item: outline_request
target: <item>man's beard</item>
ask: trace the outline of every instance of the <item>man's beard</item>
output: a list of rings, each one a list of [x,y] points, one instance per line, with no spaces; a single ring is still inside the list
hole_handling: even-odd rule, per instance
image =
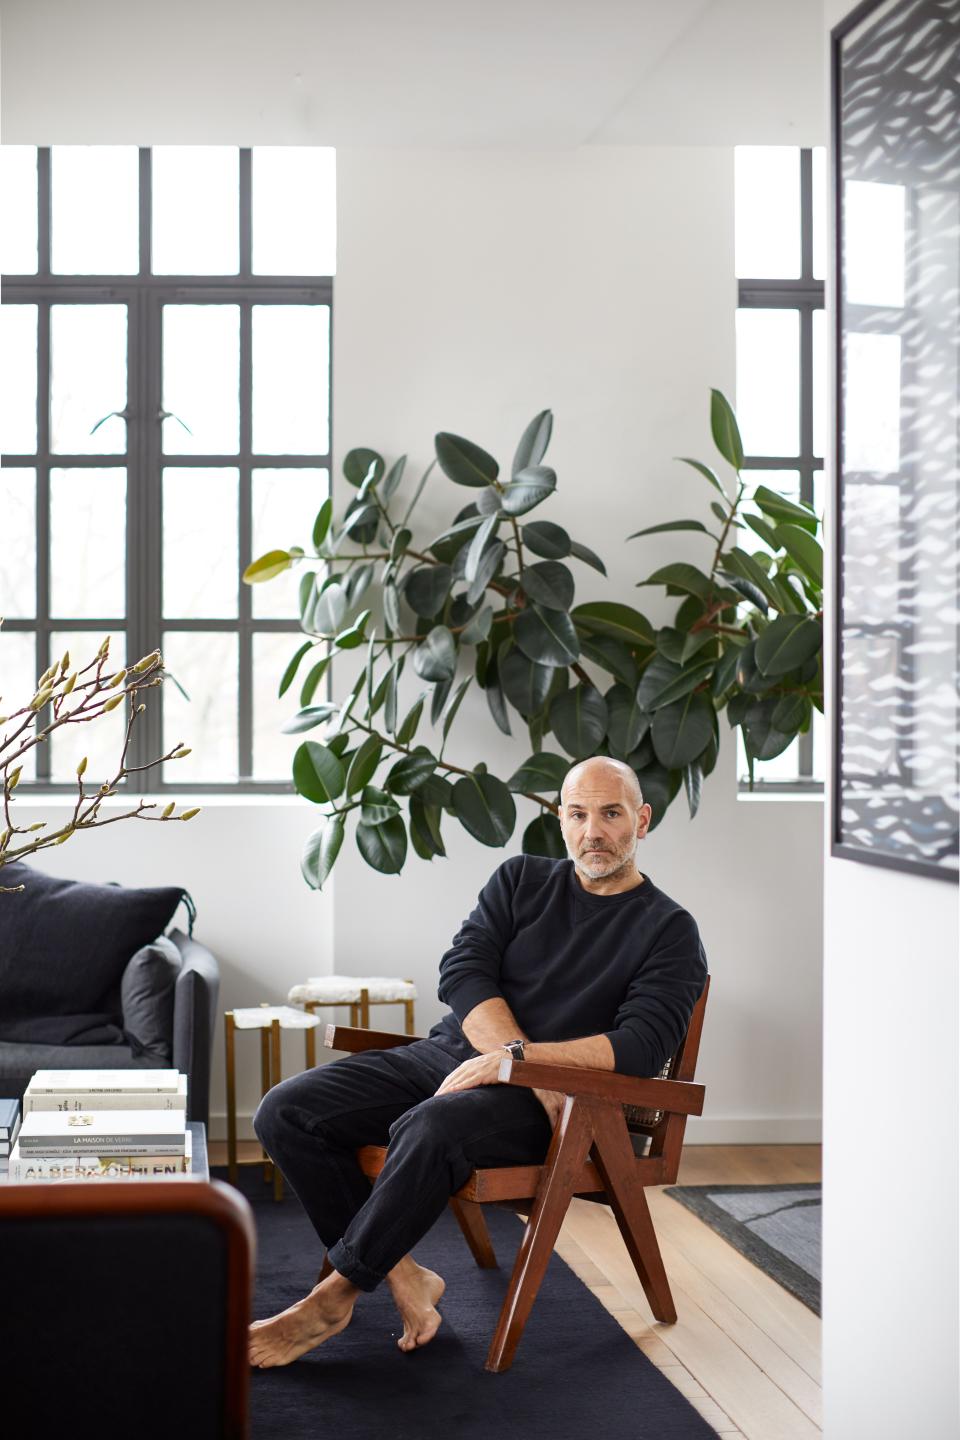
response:
[[[626,869],[635,862],[636,846],[636,837],[632,837],[623,846],[615,849],[589,850],[582,849],[578,854],[574,855],[568,846],[568,853],[575,863],[575,868],[587,878],[593,880],[608,878]]]

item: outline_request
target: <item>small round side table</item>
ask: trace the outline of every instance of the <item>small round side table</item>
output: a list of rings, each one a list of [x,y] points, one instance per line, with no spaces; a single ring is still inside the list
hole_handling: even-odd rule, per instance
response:
[[[351,976],[332,975],[307,978],[305,982],[292,987],[287,996],[289,1005],[302,1005],[307,1013],[312,1014],[319,1007],[350,1006],[350,1026],[370,1027],[370,1005],[400,1004],[404,1006],[405,1034],[415,1035],[414,1003],[417,997],[416,985],[412,981],[380,976]]]
[[[235,1038],[237,1030],[259,1030],[261,1039],[261,1092],[263,1096],[282,1079],[281,1060],[281,1030],[300,1030],[304,1032],[306,1066],[311,1069],[315,1064],[315,1030],[320,1021],[315,1015],[287,1006],[274,1006],[264,1003],[257,1007],[238,1008],[224,1013],[228,1147],[228,1178],[234,1185],[237,1180],[236,1091]],[[273,1179],[274,1199],[281,1200],[283,1193],[283,1178],[279,1169],[264,1152],[264,1180]]]

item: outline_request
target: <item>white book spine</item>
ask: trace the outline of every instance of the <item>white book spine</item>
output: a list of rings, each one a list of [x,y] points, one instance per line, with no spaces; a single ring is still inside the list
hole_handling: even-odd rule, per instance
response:
[[[22,1156],[16,1146],[9,1162],[9,1177],[10,1181],[29,1182],[48,1180],[75,1180],[123,1178],[161,1178],[185,1174],[188,1167],[186,1157],[182,1155],[156,1156],[152,1157],[77,1155],[66,1157]]]
[[[47,1092],[33,1093],[28,1089],[24,1097],[24,1113],[118,1110],[131,1109],[169,1111],[185,1111],[187,1101],[186,1090],[176,1094],[154,1093],[148,1094],[131,1092],[121,1093],[93,1092],[79,1096],[76,1092],[55,1094]]]

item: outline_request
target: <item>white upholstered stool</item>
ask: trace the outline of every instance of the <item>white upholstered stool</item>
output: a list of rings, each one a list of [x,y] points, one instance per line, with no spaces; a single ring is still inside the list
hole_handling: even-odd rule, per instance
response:
[[[415,1034],[414,1003],[418,993],[413,981],[379,976],[331,976],[308,977],[304,983],[293,986],[288,993],[288,1002],[292,1005],[302,1005],[307,1013],[311,1014],[320,1006],[350,1006],[350,1025],[370,1028],[370,1005],[403,1004],[405,1013],[405,1034]]]

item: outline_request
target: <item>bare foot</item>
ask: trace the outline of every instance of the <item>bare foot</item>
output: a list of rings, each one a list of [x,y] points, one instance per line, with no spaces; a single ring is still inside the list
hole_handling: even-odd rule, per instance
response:
[[[249,1332],[249,1361],[252,1366],[267,1368],[289,1364],[308,1351],[315,1348],[346,1328],[351,1319],[355,1301],[359,1291],[335,1271],[303,1299],[274,1317],[252,1323]]]
[[[389,1274],[387,1278],[393,1298],[404,1324],[403,1333],[397,1344],[402,1351],[409,1352],[426,1345],[436,1334],[442,1319],[436,1307],[445,1289],[445,1282],[438,1274],[417,1264],[410,1256],[406,1256]]]

